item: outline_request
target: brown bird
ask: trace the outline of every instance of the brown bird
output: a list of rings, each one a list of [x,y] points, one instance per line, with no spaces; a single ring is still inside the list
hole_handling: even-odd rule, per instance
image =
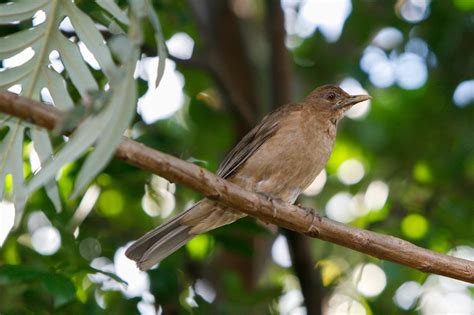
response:
[[[301,102],[284,105],[269,114],[240,141],[230,152],[218,168],[217,175],[250,191],[262,193],[273,198],[293,204],[301,192],[306,189],[324,168],[333,148],[335,141],[337,124],[347,110],[357,103],[370,99],[368,95],[350,95],[335,85],[325,85],[315,89]],[[195,236],[232,222],[245,216],[245,214],[209,199],[204,198],[185,211],[141,237],[126,250],[126,256],[135,261],[140,269],[147,270],[180,248]]]

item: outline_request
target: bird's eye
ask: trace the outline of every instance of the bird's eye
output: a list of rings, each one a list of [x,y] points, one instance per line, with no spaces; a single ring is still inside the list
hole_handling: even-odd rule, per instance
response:
[[[332,92],[328,94],[327,97],[329,100],[334,100],[336,98],[336,94]]]

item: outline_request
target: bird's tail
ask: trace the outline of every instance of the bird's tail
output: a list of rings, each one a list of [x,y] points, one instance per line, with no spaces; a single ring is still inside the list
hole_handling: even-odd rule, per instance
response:
[[[142,270],[147,270],[180,248],[193,238],[196,235],[188,233],[192,227],[180,224],[181,218],[199,204],[197,204],[179,215],[171,219],[167,222],[150,231],[136,241],[126,250],[125,255],[136,262],[138,267]]]
[[[197,235],[218,227],[224,225],[231,223],[244,215],[239,212],[235,212],[229,209],[223,209],[218,203],[205,199],[197,203],[187,210],[158,227],[149,232],[136,241],[126,250],[125,255],[129,258],[137,262],[137,266],[142,270],[147,270],[180,248]]]

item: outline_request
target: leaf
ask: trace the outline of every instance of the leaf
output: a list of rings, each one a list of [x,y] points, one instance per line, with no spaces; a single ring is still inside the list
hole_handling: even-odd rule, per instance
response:
[[[105,127],[102,123],[101,118],[103,117],[103,113],[99,114],[99,115],[92,117],[84,122],[79,129],[78,129],[72,134],[67,143],[56,155],[53,161],[49,161],[30,181],[27,185],[28,192],[31,193],[40,187],[46,182],[53,178],[63,165],[76,159],[82,155],[84,151],[90,147],[94,143]]]
[[[34,44],[44,33],[44,24],[41,24],[40,26],[19,32],[12,36],[6,36],[2,38],[2,45],[0,48],[0,59],[7,58],[20,52]]]
[[[71,280],[61,275],[55,274],[44,274],[42,277],[42,282],[47,291],[54,297],[54,306],[57,308],[66,304],[73,300],[75,297],[76,290],[74,285]]]
[[[77,44],[66,39],[59,29],[59,24],[67,16],[74,27],[78,37],[87,47],[96,58],[105,75],[111,80],[111,74],[116,72],[117,67],[114,62],[110,51],[92,19],[78,8],[72,0],[49,0],[21,1],[0,5],[0,24],[12,23],[29,19],[39,10],[44,10],[46,17],[44,23],[32,27],[0,38],[0,59],[10,58],[28,48],[34,49],[34,56],[24,64],[2,70],[0,77],[0,89],[4,90],[16,84],[21,85],[21,95],[36,100],[41,100],[40,91],[46,87],[51,95],[54,105],[63,110],[70,111],[75,105],[69,94],[64,75],[68,75],[73,85],[82,97],[87,97],[90,93],[99,89],[97,82],[82,57]],[[33,144],[41,160],[42,168],[26,187],[24,182],[22,145],[25,128],[30,128],[26,123],[16,120],[1,123],[0,127],[8,125],[9,129],[1,144],[0,182],[4,182],[4,177],[11,173],[13,185],[13,198],[16,210],[20,214],[26,201],[27,195],[43,185],[58,212],[61,208],[59,194],[54,182],[54,176],[65,163],[70,162],[82,155],[100,136],[107,135],[106,125],[114,114],[113,105],[107,115],[101,115],[94,112],[92,117],[79,126],[86,130],[76,131],[53,159],[53,146],[46,133],[33,128],[32,132]],[[65,68],[64,74],[57,73],[50,65],[49,55],[56,49]],[[112,1],[107,7],[117,15],[116,6]],[[0,197],[4,196],[3,183],[0,187]],[[20,220],[22,216],[17,214],[16,219]],[[121,20],[127,17],[122,13]]]
[[[26,198],[27,196],[24,183],[23,168],[23,159],[14,158],[18,156],[22,157],[23,147],[23,140],[25,127],[19,123],[18,119],[13,119],[4,123],[10,128],[5,138],[0,143],[0,178],[4,179],[6,175],[11,174],[13,183],[13,199],[15,206],[16,213],[15,218],[16,223],[20,222],[18,218],[26,202]],[[0,180],[0,194],[3,196],[5,180]]]
[[[155,31],[154,37],[157,44],[157,48],[159,59],[157,72],[157,76],[155,84],[157,88],[164,74],[167,55],[167,50],[159,19],[152,5],[148,1],[148,16],[151,23]]]
[[[23,282],[39,281],[43,286],[54,298],[54,304],[56,308],[66,304],[74,299],[76,290],[74,285],[71,280],[62,275],[55,273],[53,273],[29,266],[13,265],[0,266],[0,284],[15,284]]]
[[[106,165],[112,157],[122,138],[122,134],[128,126],[135,112],[136,102],[136,87],[133,75],[139,51],[136,49],[131,55],[125,69],[121,71],[119,83],[113,89],[115,90],[105,112],[108,113],[109,120],[104,122],[104,126],[109,126],[107,132],[99,138],[95,148],[88,157],[81,169],[76,180],[74,190],[71,197],[77,196],[86,186]]]
[[[74,44],[63,36],[59,34],[57,44],[58,52],[60,53],[61,59],[63,63],[65,68],[68,72],[70,76],[71,80],[77,89],[81,97],[86,97],[89,92],[92,91],[98,90],[98,86],[91,72],[82,58],[78,46]]]
[[[37,11],[42,9],[48,4],[48,0],[37,0],[33,1],[29,0],[20,0],[12,3],[0,4],[0,24],[7,24],[25,20],[31,18]]]
[[[33,128],[31,132],[32,139],[34,146],[35,150],[37,153],[42,165],[46,160],[47,161],[51,158],[52,146],[49,138],[46,131],[38,128]],[[46,192],[48,196],[53,203],[57,212],[60,212],[62,208],[59,193],[58,187],[56,185],[54,180],[50,180],[45,186]]]
[[[111,272],[104,271],[90,266],[87,266],[85,269],[90,273],[100,273],[109,277],[113,279],[118,282],[127,286],[128,284],[128,282],[127,282],[115,274]]]
[[[92,53],[106,75],[110,78],[112,72],[115,67],[110,51],[106,45],[103,37],[90,17],[80,10],[70,1],[63,1],[64,5],[64,9],[70,20],[78,36]]]
[[[120,22],[128,26],[130,22],[127,16],[113,0],[96,0],[96,3],[105,10],[109,13],[116,19]]]

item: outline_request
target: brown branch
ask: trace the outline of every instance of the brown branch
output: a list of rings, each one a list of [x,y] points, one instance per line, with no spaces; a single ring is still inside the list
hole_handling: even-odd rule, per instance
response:
[[[419,247],[402,239],[365,230],[339,223],[324,217],[308,215],[307,210],[294,205],[290,205],[280,200],[268,200],[265,196],[247,191],[238,186],[227,181],[202,168],[151,148],[124,137],[116,152],[115,157],[128,163],[186,186],[201,193],[207,197],[216,200],[261,220],[270,223],[343,246],[382,259],[387,260],[411,267],[422,271],[441,275],[469,282],[474,284],[474,261],[467,260],[450,256]],[[61,121],[63,114],[54,107],[30,100],[8,92],[1,92],[0,97],[0,112],[12,115],[51,130]]]

